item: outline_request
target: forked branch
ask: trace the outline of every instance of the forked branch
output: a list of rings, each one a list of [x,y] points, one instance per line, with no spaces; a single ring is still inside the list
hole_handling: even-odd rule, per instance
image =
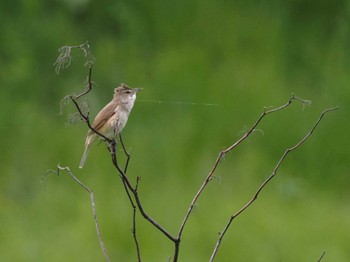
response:
[[[175,244],[174,261],[177,261],[179,252],[179,246],[182,234],[188,220],[191,214],[198,199],[204,190],[207,185],[212,179],[215,172],[217,168],[224,156],[235,148],[245,140],[251,135],[251,133],[255,131],[257,127],[264,118],[264,117],[268,115],[282,110],[288,107],[295,100],[300,101],[304,106],[312,103],[308,100],[302,99],[292,94],[291,98],[284,104],[282,106],[267,110],[266,108],[263,112],[253,125],[243,136],[230,146],[220,151],[216,159],[212,168],[195,195],[186,213],[179,230],[177,235],[178,240]],[[321,117],[322,118],[325,113],[331,110],[336,110],[334,109],[329,109],[324,112]],[[318,124],[317,122],[315,129]]]
[[[227,148],[220,151],[210,171],[196,193],[192,200],[180,226],[176,236],[175,237],[156,221],[145,211],[138,193],[138,189],[140,177],[137,177],[135,186],[132,184],[126,174],[129,165],[130,155],[124,145],[121,135],[119,135],[121,145],[126,156],[126,161],[123,169],[117,161],[117,147],[116,139],[110,139],[100,133],[92,127],[89,117],[89,113],[84,113],[79,104],[78,100],[89,93],[93,88],[92,75],[94,60],[87,42],[83,44],[75,46],[65,46],[59,49],[60,54],[55,63],[57,74],[61,69],[66,68],[70,65],[72,59],[71,52],[74,49],[82,49],[84,56],[88,58],[86,64],[89,69],[85,90],[78,94],[67,95],[62,101],[61,104],[71,101],[73,102],[81,119],[87,124],[88,128],[105,140],[108,145],[113,163],[118,172],[123,184],[133,210],[133,231],[132,231],[136,247],[138,260],[141,261],[141,257],[139,245],[136,232],[136,212],[139,208],[141,215],[175,244],[173,261],[178,261],[181,239],[188,220],[196,204],[198,199],[203,192],[209,182],[213,179],[213,175],[224,156],[234,149],[250,136],[257,128],[261,121],[268,115],[282,110],[288,107],[295,99],[305,105],[310,104],[312,101],[301,99],[293,94],[286,103],[279,107],[271,109],[265,109],[252,126],[241,138]],[[274,177],[283,161],[290,152],[296,149],[304,143],[311,135],[327,112],[335,110],[337,108],[332,108],[324,111],[316,123],[306,136],[302,139],[294,146],[286,150],[278,162],[271,175],[263,182],[250,200],[241,209],[231,216],[223,231],[220,235],[212,254],[210,261],[213,260],[225,235],[233,220],[248,208],[257,198],[259,194],[269,181]],[[109,259],[102,240],[98,225],[94,199],[92,190],[86,186],[74,176],[68,167],[62,167],[58,165],[58,174],[60,170],[66,172],[81,186],[89,192],[94,215],[96,228],[101,247],[107,261],[109,261]],[[323,253],[319,261],[323,258]]]
[[[251,135],[251,134],[257,127],[266,115],[274,113],[282,110],[286,108],[295,100],[297,100],[304,104],[308,104],[312,103],[308,100],[302,99],[292,94],[291,98],[283,105],[279,107],[273,109],[267,110],[265,109],[258,119],[248,131],[239,139],[229,147],[220,151],[217,157],[211,170],[202,184],[193,199],[185,216],[181,225],[178,233],[178,237],[180,238],[190,215],[199,197],[202,193],[204,189],[211,180],[214,173],[220,163],[222,158],[229,152],[235,148]]]
[[[331,108],[323,111],[320,116],[319,118],[308,133],[298,142],[293,146],[292,147],[287,149],[279,160],[277,164],[273,170],[271,175],[261,184],[253,196],[243,207],[230,217],[229,221],[228,222],[221,233],[220,234],[210,259],[210,261],[213,261],[216,255],[222,241],[233,220],[236,218],[248,208],[258,197],[258,196],[263,189],[272,179],[276,174],[282,163],[285,159],[289,153],[295,150],[301,146],[313,133],[314,131],[317,127],[326,113],[333,111],[337,109],[337,107],[333,108]]]
[[[93,191],[76,177],[74,175],[71,171],[69,167],[61,167],[59,164],[57,167],[57,171],[51,170],[47,171],[53,173],[54,173],[58,175],[60,174],[60,171],[64,171],[77,183],[84,189],[88,192],[90,196],[90,200],[93,212],[93,216],[95,224],[96,231],[102,251],[106,261],[109,262],[110,260],[107,253],[100,231],[99,226],[95,204],[94,196]]]

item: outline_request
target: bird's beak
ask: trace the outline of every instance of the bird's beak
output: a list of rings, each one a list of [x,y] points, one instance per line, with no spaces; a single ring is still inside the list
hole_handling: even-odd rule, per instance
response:
[[[142,88],[133,88],[134,93],[136,93],[144,89]]]

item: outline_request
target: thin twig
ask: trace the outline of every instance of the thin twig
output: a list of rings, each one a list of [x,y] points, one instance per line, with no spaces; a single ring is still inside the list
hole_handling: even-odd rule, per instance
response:
[[[79,94],[75,94],[69,95],[65,97],[61,100],[61,112],[62,110],[62,106],[67,103],[69,99],[73,102],[82,120],[86,122],[88,126],[91,130],[109,143],[113,142],[104,135],[99,132],[93,128],[89,120],[89,112],[85,115],[82,111],[78,103],[78,99],[88,94],[93,88],[92,75],[94,62],[94,58],[91,53],[89,45],[87,41],[86,43],[80,45],[72,46],[64,46],[59,49],[60,54],[55,63],[56,67],[56,72],[59,72],[61,68],[67,68],[70,64],[72,58],[70,54],[72,49],[77,48],[83,50],[85,56],[91,58],[84,64],[89,66],[89,70],[86,82],[86,89]]]
[[[132,233],[134,240],[136,248],[138,260],[140,262],[142,261],[141,257],[141,253],[139,243],[137,236],[136,223],[136,216],[137,208],[131,196],[130,191],[124,179],[122,179],[123,185],[128,197],[133,210],[132,223]],[[126,156],[126,162],[124,168],[124,174],[126,174],[130,158],[130,155],[125,146],[123,142],[122,136],[119,132],[119,139],[123,149],[124,153]],[[137,191],[140,178],[141,177],[137,177],[135,189]]]
[[[124,173],[126,174],[129,163],[130,158],[130,154],[127,150],[124,144],[121,133],[119,133],[119,139],[123,149],[124,153],[125,154],[127,159],[126,160],[125,166],[124,169]]]
[[[326,252],[325,250],[320,257],[317,261],[317,262],[321,262]]]
[[[71,171],[69,167],[62,167],[59,165],[58,166],[57,165],[58,171],[48,170],[51,172],[58,174],[60,173],[60,171],[64,171],[68,173],[70,177],[84,189],[89,193],[90,197],[91,204],[93,212],[93,216],[95,224],[97,234],[102,251],[106,261],[109,262],[110,260],[108,256],[107,251],[102,238],[97,217],[97,213],[96,210],[94,197],[93,190],[91,189],[82,182],[76,177],[74,175]]]
[[[91,130],[98,135],[108,143],[110,143],[113,141],[98,131],[93,127],[92,126],[89,119],[89,114],[85,115],[83,113],[75,98],[71,97],[71,99],[75,105],[81,117],[86,123],[90,130]]]
[[[231,224],[233,220],[248,208],[258,197],[258,196],[262,190],[276,174],[279,168],[286,157],[289,153],[293,151],[299,147],[311,136],[318,125],[326,113],[333,111],[337,109],[337,107],[333,108],[331,108],[323,111],[320,116],[319,118],[308,133],[297,143],[292,147],[286,150],[282,156],[279,160],[272,173],[259,187],[258,189],[250,200],[239,210],[233,215],[230,218],[228,222],[221,233],[218,239],[210,259],[210,261],[213,261],[216,255],[223,238],[225,235]]]
[[[136,218],[136,211],[137,211],[136,207],[133,202],[133,227],[132,232],[135,243],[136,249],[137,251],[138,261],[141,262],[141,254],[138,240],[137,235]],[[141,177],[137,177],[136,182],[136,183],[135,189],[137,190],[138,189],[138,185],[140,178]]]
[[[72,99],[76,100],[83,96],[84,96],[90,92],[93,88],[92,76],[93,64],[90,64],[89,67],[89,72],[87,78],[86,85],[86,89],[81,93],[77,95],[73,95],[72,98]]]
[[[221,160],[225,155],[236,147],[248,137],[256,128],[265,116],[272,113],[282,110],[289,106],[294,100],[298,100],[304,104],[307,103],[307,104],[312,103],[308,100],[304,100],[292,94],[291,98],[283,105],[279,107],[273,109],[267,110],[265,109],[258,119],[248,131],[236,142],[227,148],[220,151],[217,157],[211,170],[197,192],[194,197],[191,203],[185,216],[178,232],[178,239],[181,239],[182,234],[186,224],[200,195],[201,195],[204,189],[211,180],[214,173],[219,164],[220,164]],[[176,246],[174,256],[174,261],[177,261],[178,253],[178,246]]]
[[[125,182],[128,188],[133,194],[134,198],[142,216],[153,225],[160,231],[168,238],[172,241],[175,242],[178,240],[173,236],[162,226],[157,222],[150,216],[148,215],[144,209],[138,194],[137,188],[132,186],[128,178],[125,174],[124,172],[119,165],[117,161],[115,150],[115,146],[113,152],[111,152],[112,160],[112,161],[114,165],[117,169],[121,177]]]
[[[89,65],[89,71],[87,79],[87,86],[85,90],[81,93],[77,95],[72,95],[66,96],[71,99],[71,100],[74,104],[83,121],[86,122],[87,125],[90,130],[91,130],[106,141],[108,142],[106,143],[110,143],[113,141],[107,137],[103,134],[98,131],[91,125],[88,112],[86,116],[84,113],[83,113],[77,101],[77,100],[83,96],[87,95],[93,88],[92,75],[93,64]]]

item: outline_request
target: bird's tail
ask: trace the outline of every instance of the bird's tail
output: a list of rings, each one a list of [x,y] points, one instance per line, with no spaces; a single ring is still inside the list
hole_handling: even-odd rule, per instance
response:
[[[86,139],[85,146],[85,150],[79,165],[79,168],[83,168],[84,164],[89,152],[91,144],[95,139],[94,138],[96,137],[89,135],[88,135]]]
[[[89,152],[90,146],[90,144],[86,144],[85,150],[79,165],[79,168],[83,168],[84,164]]]

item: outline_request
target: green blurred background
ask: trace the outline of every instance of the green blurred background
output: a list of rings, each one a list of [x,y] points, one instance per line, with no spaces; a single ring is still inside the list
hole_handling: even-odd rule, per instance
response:
[[[114,87],[122,82],[145,89],[140,93],[124,133],[124,140],[133,155],[128,172],[132,181],[141,176],[139,192],[147,212],[172,233],[176,233],[192,198],[212,166],[219,150],[232,144],[253,124],[265,106],[279,106],[286,102],[292,93],[314,102],[305,108],[297,102],[286,110],[267,117],[259,128],[263,131],[257,132],[224,159],[215,175],[220,178],[210,183],[199,200],[184,232],[179,261],[208,261],[218,235],[231,215],[249,199],[263,180],[269,175],[286,148],[293,145],[309,131],[323,109],[339,105],[339,110],[328,115],[307,143],[287,157],[275,179],[266,187],[257,201],[233,223],[224,240],[216,261],[316,261],[326,250],[324,261],[350,261],[349,149],[350,55],[350,2],[337,0],[307,1],[233,1],[195,0],[179,1],[103,0],[97,1],[83,0],[39,1],[1,0],[0,5],[0,81],[1,154],[0,199],[0,261],[104,261],[95,231],[89,195],[66,175],[50,175],[40,182],[47,169],[55,169],[58,163],[71,168],[74,174],[94,190],[99,221],[103,237],[112,261],[136,261],[136,254],[131,232],[132,210],[104,144],[96,145],[91,152],[83,170],[77,168],[83,152],[86,127],[82,122],[67,126],[67,117],[75,110],[70,104],[60,116],[60,100],[66,95],[83,90],[87,71],[82,53],[75,49],[71,66],[57,75],[53,65],[60,46],[81,44],[88,40],[96,61],[92,79],[98,84],[88,98],[93,116],[111,99]],[[143,261],[167,261],[173,250],[173,244],[138,215],[138,232]]]

